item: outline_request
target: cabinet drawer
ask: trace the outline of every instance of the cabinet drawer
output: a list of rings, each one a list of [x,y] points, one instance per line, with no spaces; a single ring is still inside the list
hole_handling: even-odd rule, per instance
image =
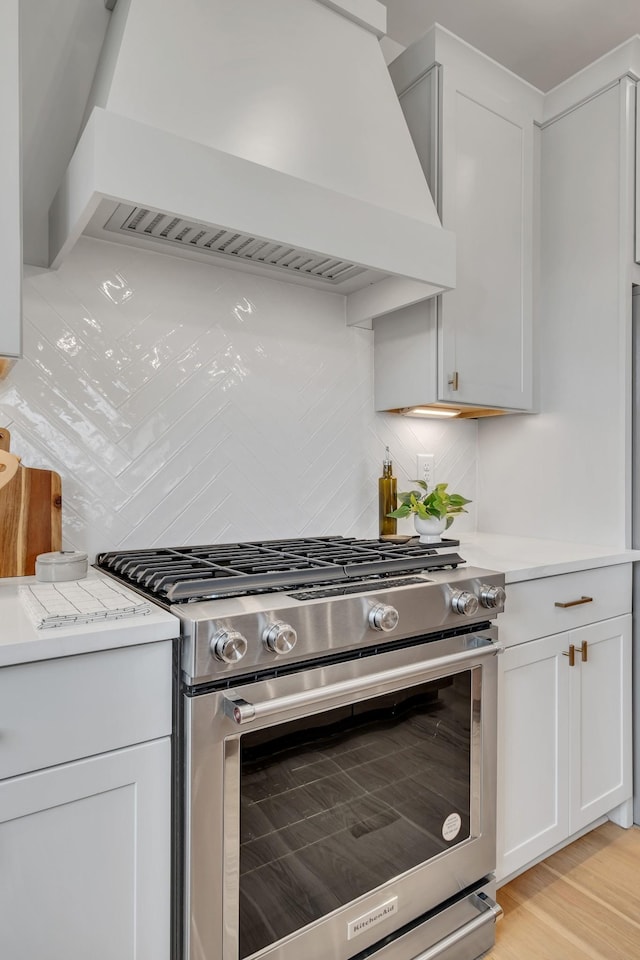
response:
[[[591,623],[631,612],[632,584],[632,565],[628,563],[510,584],[506,588],[507,598],[504,613],[499,615],[498,624],[501,642],[508,646],[568,630]],[[555,606],[558,602],[570,606]],[[591,598],[578,604],[584,598]]]
[[[172,729],[172,645],[170,641],[7,667],[0,669],[0,780],[5,778],[169,735]]]

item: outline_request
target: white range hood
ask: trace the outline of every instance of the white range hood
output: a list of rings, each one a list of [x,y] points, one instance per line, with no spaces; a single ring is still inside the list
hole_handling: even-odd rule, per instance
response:
[[[367,325],[374,317],[449,289],[455,284],[455,242],[453,234],[442,229],[379,46],[386,27],[386,8],[373,0],[117,0],[88,104],[86,123],[50,211],[50,264],[57,268],[82,233],[249,270],[347,295],[347,322]]]

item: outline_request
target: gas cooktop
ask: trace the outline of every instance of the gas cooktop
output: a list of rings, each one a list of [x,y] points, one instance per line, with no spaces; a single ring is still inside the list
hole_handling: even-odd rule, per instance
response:
[[[349,586],[370,578],[396,577],[404,573],[454,569],[465,561],[452,549],[460,544],[457,540],[443,540],[440,544],[426,546],[413,539],[402,542],[328,536],[324,537],[121,551],[98,554],[95,566],[161,603],[172,604],[208,599],[297,590],[304,587],[327,588],[327,595],[350,592]]]
[[[354,649],[366,656],[391,644],[472,631],[498,615],[504,603],[504,575],[468,567],[455,549],[457,540],[426,545],[412,538],[404,542],[327,536],[322,537],[119,551],[98,554],[96,567],[174,613],[182,623],[180,653],[183,679],[189,687],[210,683],[230,683],[234,677],[297,669],[297,665],[325,657],[350,656]]]

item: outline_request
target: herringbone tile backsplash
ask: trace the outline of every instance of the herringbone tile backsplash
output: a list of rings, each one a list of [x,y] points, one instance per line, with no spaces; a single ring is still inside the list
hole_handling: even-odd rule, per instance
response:
[[[376,414],[373,409],[372,332],[345,326],[342,297],[291,284],[84,238],[58,272],[27,268],[24,293],[24,357],[0,385],[0,424],[12,431],[12,448],[27,466],[55,469],[62,475],[64,546],[94,553],[106,549],[329,534],[377,536],[377,483],[386,443],[391,449],[400,490],[415,478],[415,456],[420,452],[436,454],[436,477],[475,501],[476,487],[476,421],[441,423]],[[475,528],[475,502],[467,516],[457,520],[451,535]]]

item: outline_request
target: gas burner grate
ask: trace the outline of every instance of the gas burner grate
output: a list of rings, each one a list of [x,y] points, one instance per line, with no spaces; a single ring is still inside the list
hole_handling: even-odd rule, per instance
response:
[[[453,568],[465,561],[455,552],[440,553],[415,541],[404,543],[336,537],[322,537],[272,541],[159,548],[105,553],[98,555],[95,565],[147,595],[168,602],[185,602],[209,598],[288,590],[371,576],[384,576],[413,571],[426,571],[446,567]],[[457,541],[451,541],[450,546],[457,545]]]

